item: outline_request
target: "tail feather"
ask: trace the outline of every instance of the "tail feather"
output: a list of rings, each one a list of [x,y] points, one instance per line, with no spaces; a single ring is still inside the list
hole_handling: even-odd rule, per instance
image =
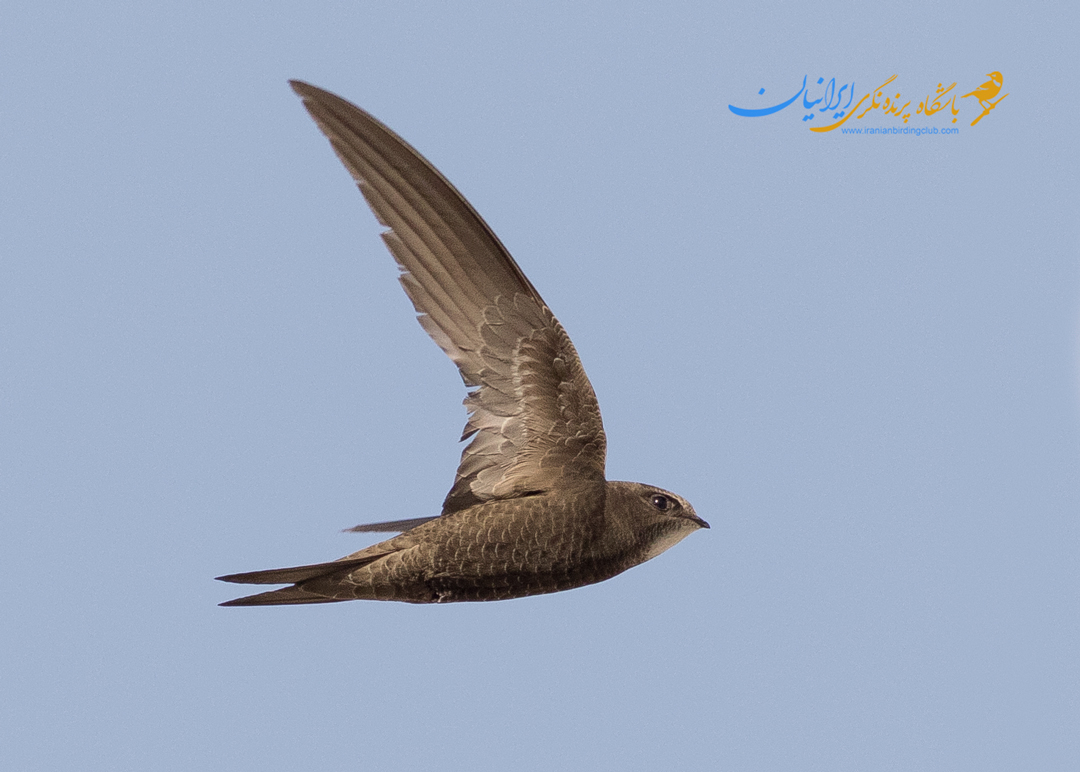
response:
[[[343,598],[333,597],[342,582],[348,585],[347,576],[357,570],[402,549],[403,545],[392,539],[372,546],[346,557],[329,562],[284,568],[248,572],[215,577],[220,581],[245,584],[291,584],[292,586],[231,600],[219,605],[226,606],[287,605],[337,602],[356,597],[352,595]]]
[[[216,577],[217,580],[234,583],[253,584],[276,584],[297,583],[343,571],[350,571],[368,564],[379,558],[384,556],[387,552],[380,552],[366,556],[288,568],[264,570]]]
[[[218,604],[223,607],[242,606],[287,605],[315,604],[342,602],[345,598],[332,598],[305,590],[299,586],[292,586],[280,589],[257,594],[236,599]]]

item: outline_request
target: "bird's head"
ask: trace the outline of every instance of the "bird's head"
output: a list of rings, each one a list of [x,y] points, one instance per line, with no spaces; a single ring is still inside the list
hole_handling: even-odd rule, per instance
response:
[[[1000,86],[1003,82],[1003,77],[1000,72],[995,71],[987,74],[986,76],[992,78],[993,82]]]
[[[636,540],[642,544],[646,553],[643,560],[648,560],[668,549],[696,530],[710,527],[708,523],[698,516],[690,503],[678,495],[656,487],[639,483],[621,482],[608,482],[606,512],[615,522],[631,530]]]

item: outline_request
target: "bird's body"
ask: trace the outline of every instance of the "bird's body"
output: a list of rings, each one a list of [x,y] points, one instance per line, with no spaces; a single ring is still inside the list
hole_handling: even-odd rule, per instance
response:
[[[469,203],[414,149],[365,112],[328,92],[294,81],[295,89],[357,183],[378,219],[390,229],[382,235],[402,271],[400,279],[424,328],[456,364],[470,392],[464,403],[470,412],[463,438],[470,438],[440,516],[361,526],[356,531],[406,531],[334,562],[218,577],[228,582],[294,585],[232,601],[221,605],[268,605],[322,603],[356,599],[395,600],[417,603],[498,600],[559,591],[605,580],[662,552],[705,524],[683,498],[650,485],[605,481],[606,440],[596,398],[571,341],[531,283]]]
[[[241,574],[248,583],[299,582],[294,586],[224,605],[251,605],[296,603],[319,603],[358,599],[393,600],[420,603],[508,599],[563,590],[602,581],[648,559],[659,546],[660,552],[700,526],[688,520],[685,527],[667,527],[652,521],[650,497],[660,495],[654,487],[631,483],[609,482],[546,494],[487,502],[428,521],[404,533],[334,562],[311,568],[315,576],[297,581],[302,568]],[[608,517],[609,506],[613,511],[642,510],[643,518]]]
[[[980,102],[984,109],[989,107],[989,101],[998,95],[1003,84],[1003,75],[999,72],[995,71],[986,75],[991,79],[982,84],[971,92],[962,96],[961,98],[973,96]]]

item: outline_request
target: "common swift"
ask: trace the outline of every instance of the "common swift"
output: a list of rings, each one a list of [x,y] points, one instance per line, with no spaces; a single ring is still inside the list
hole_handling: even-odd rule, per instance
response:
[[[496,236],[462,195],[421,155],[373,116],[337,96],[300,81],[290,83],[354,180],[380,223],[388,229],[381,235],[401,270],[399,279],[418,314],[419,323],[457,366],[467,388],[467,421],[461,440],[472,438],[463,451],[455,480],[439,515],[358,526],[353,531],[401,534],[331,562],[217,577],[226,582],[291,586],[225,602],[224,606],[326,603],[357,599],[394,600],[416,603],[500,600],[565,590],[606,580],[665,551],[697,529],[710,527],[681,496],[653,486],[605,479],[606,438],[596,397],[568,334]]]

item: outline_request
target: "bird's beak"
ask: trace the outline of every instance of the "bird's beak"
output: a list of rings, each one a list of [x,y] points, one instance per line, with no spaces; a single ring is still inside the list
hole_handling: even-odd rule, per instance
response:
[[[690,519],[697,525],[701,528],[710,529],[710,524],[695,514]]]

